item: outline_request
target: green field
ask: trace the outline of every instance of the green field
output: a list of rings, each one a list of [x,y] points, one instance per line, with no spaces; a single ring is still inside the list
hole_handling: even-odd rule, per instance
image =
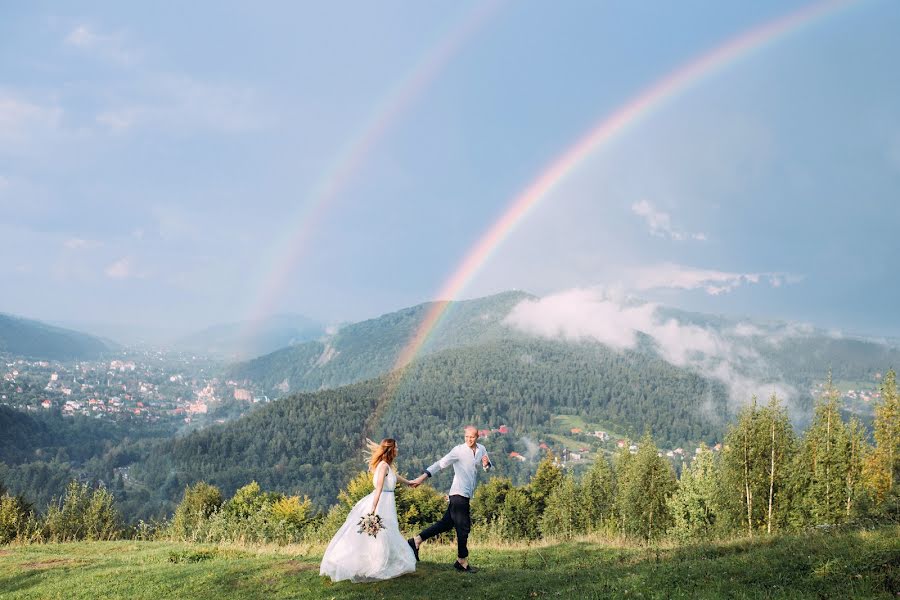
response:
[[[257,547],[209,546],[162,542],[105,542],[12,546],[0,549],[0,596],[5,599],[196,598],[426,598],[430,599],[581,598],[896,598],[900,593],[900,526],[869,532],[839,533],[830,532],[690,546],[639,547],[596,539],[527,546],[490,546],[473,544],[471,561],[482,569],[473,575],[452,570],[452,546],[424,546],[417,573],[389,581],[371,584],[331,583],[317,574],[322,546]]]

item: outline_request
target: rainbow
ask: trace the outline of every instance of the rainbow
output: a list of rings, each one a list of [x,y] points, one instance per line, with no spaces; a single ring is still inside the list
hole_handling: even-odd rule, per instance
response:
[[[252,329],[271,313],[285,284],[301,258],[308,243],[327,210],[358,172],[375,146],[461,49],[465,43],[497,13],[504,0],[494,0],[477,6],[459,25],[451,29],[385,96],[383,100],[377,103],[357,135],[353,136],[315,185],[308,199],[288,222],[293,224],[286,229],[287,236],[270,248],[268,261],[274,266],[262,278],[261,291],[250,312],[249,327],[244,333],[245,340],[253,333]]]
[[[642,120],[694,85],[759,50],[851,4],[855,0],[833,0],[814,4],[747,31],[671,72],[650,86],[595,125],[590,131],[556,159],[511,202],[501,216],[478,240],[439,291],[418,329],[398,356],[394,366],[396,375],[392,377],[385,394],[386,398],[391,398],[402,378],[402,371],[417,355],[439,323],[451,301],[457,297],[502,243],[527,216],[594,152],[608,145]]]

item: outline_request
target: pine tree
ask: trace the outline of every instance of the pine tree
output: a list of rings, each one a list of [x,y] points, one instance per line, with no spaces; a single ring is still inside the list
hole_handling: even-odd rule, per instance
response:
[[[740,412],[737,423],[730,427],[725,438],[725,449],[723,453],[722,470],[723,491],[721,501],[735,523],[741,523],[751,537],[763,519],[770,485],[769,479],[766,475],[766,465],[770,463],[771,457],[767,451],[772,445],[766,443],[766,424],[757,405],[756,397],[753,397],[750,405]]]
[[[646,434],[639,444],[638,450],[633,459],[627,461],[626,471],[618,495],[618,505],[621,512],[624,532],[630,535],[639,535],[647,539],[657,537],[667,529],[671,520],[667,503],[669,497],[674,491],[676,484],[674,473],[668,461],[661,457],[650,435]]]
[[[783,517],[781,508],[783,503],[779,501],[783,491],[787,485],[789,477],[789,466],[793,457],[795,444],[793,431],[788,417],[776,395],[773,392],[768,406],[761,410],[759,423],[766,432],[765,447],[769,458],[766,468],[768,479],[768,490],[766,524],[766,530],[768,534],[772,533],[774,523]]]
[[[881,401],[874,409],[875,416],[874,427],[875,447],[865,459],[864,476],[867,488],[872,495],[876,505],[883,506],[892,495],[896,500],[900,494],[900,395],[898,395],[895,370],[891,369],[885,375],[880,389]]]
[[[845,459],[846,463],[844,476],[846,505],[845,514],[847,519],[851,518],[854,506],[862,490],[861,482],[864,465],[864,458],[867,448],[865,437],[865,429],[858,419],[853,418],[845,429]]]
[[[670,530],[676,537],[683,539],[702,538],[710,535],[717,523],[719,510],[717,499],[718,495],[717,491],[718,481],[714,456],[703,444],[689,467],[684,468],[676,490],[668,502],[668,507],[674,521]]]
[[[829,375],[825,391],[816,406],[812,424],[806,432],[796,462],[792,492],[795,496],[793,521],[795,525],[802,526],[841,523],[846,517],[846,491],[849,468],[848,433],[840,415],[840,396]]]
[[[555,457],[550,452],[539,464],[536,472],[530,482],[528,490],[536,512],[539,516],[542,515],[545,509],[546,503],[554,489],[562,483],[563,479],[563,474],[562,469],[556,462]]]
[[[615,501],[612,470],[607,460],[602,456],[598,456],[584,476],[581,483],[581,521],[586,531],[597,531],[612,521],[614,514],[614,505]]]
[[[551,493],[547,501],[541,522],[541,532],[544,537],[555,536],[570,538],[582,532],[581,511],[580,503],[581,489],[573,475],[569,474]]]

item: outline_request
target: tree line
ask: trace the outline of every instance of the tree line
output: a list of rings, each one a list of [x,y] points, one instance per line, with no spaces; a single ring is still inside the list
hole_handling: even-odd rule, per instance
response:
[[[871,440],[856,418],[845,419],[840,412],[840,395],[830,379],[816,405],[811,426],[800,436],[793,429],[784,407],[774,394],[764,405],[753,400],[728,427],[720,454],[701,447],[679,478],[648,432],[641,438],[636,453],[623,449],[611,461],[599,456],[580,478],[566,470],[552,454],[545,456],[528,482],[518,485],[508,477],[494,477],[478,487],[471,504],[477,535],[506,540],[573,537],[597,531],[646,540],[667,536],[680,540],[712,539],[737,535],[757,536],[814,527],[900,520],[900,404],[893,369],[883,379]],[[306,539],[327,540],[337,529],[355,502],[373,489],[370,474],[363,472],[351,478],[332,507],[317,510],[308,496],[263,491],[256,481],[240,487],[227,501],[218,487],[202,481],[185,487],[171,518],[123,527],[112,493],[72,481],[63,497],[55,500],[41,516],[24,499],[4,492],[0,496],[0,542],[128,537],[201,541],[259,541],[285,543]],[[446,500],[433,488],[427,485],[414,489],[398,488],[396,498],[401,527],[410,534],[439,517]]]

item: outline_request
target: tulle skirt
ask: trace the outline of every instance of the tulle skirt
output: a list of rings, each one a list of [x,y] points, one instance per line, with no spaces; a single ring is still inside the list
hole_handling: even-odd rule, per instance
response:
[[[400,532],[393,492],[383,492],[376,511],[383,521],[384,529],[375,537],[357,532],[359,519],[370,511],[374,491],[356,503],[344,523],[329,543],[321,563],[320,574],[329,576],[333,582],[348,580],[355,582],[363,582],[385,580],[415,571],[416,563],[414,553]]]

